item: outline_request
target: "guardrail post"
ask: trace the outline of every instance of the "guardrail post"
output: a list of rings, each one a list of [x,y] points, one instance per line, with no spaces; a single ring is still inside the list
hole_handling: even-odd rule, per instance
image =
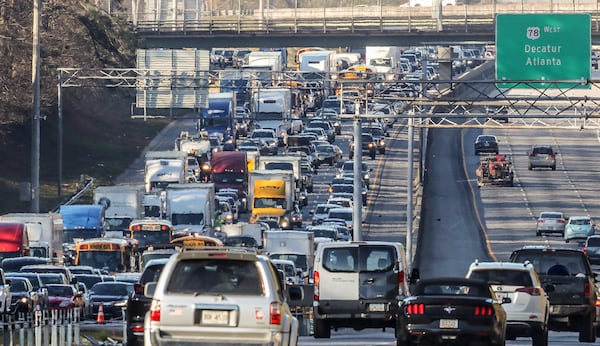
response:
[[[73,309],[71,309],[66,311],[67,332],[66,339],[66,344],[70,346],[72,345],[73,331],[72,325],[74,320],[73,316],[75,310],[76,312],[77,308]]]
[[[59,339],[58,345],[63,346],[65,346],[65,311],[63,310],[58,310],[58,320],[57,318],[58,323]]]
[[[17,313],[16,316],[17,316],[19,332],[19,345],[25,345],[25,328],[26,324],[25,317],[24,313]]]
[[[37,346],[41,346],[42,344],[43,316],[42,312],[40,309],[39,303],[35,308],[34,312],[35,330],[35,345]]]
[[[80,316],[81,318],[80,308],[76,308],[75,317],[74,315],[73,332],[74,345],[79,345],[81,344],[80,333],[80,323],[81,321]]]
[[[27,312],[26,317],[27,315],[27,345],[29,346],[33,346],[34,342],[34,337],[35,317],[35,311],[29,311],[31,312]]]
[[[122,307],[122,311],[123,329],[123,344],[126,345],[127,345],[128,340],[127,339],[127,318],[126,307]]]
[[[51,338],[51,344],[54,345],[58,345],[58,325],[57,327],[58,321],[58,311],[56,310],[50,310],[50,318]]]
[[[49,310],[45,309],[43,310],[42,311],[42,339],[44,342],[48,344],[50,340],[50,327],[51,329],[50,315]],[[40,346],[42,345],[37,345]]]

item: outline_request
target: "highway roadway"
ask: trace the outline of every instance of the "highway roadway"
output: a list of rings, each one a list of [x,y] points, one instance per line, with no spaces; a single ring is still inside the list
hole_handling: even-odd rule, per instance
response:
[[[589,215],[593,218],[600,213],[600,203],[596,191],[597,179],[596,172],[600,171],[600,163],[594,158],[599,144],[597,132],[589,130],[535,130],[491,129],[484,132],[497,135],[500,140],[500,152],[512,156],[515,172],[515,187],[477,187],[474,174],[479,158],[473,154],[473,140],[483,130],[471,129],[436,129],[429,132],[430,141],[426,175],[428,183],[423,191],[423,203],[421,215],[422,219],[414,265],[420,269],[422,277],[464,275],[469,264],[474,260],[506,260],[511,251],[523,245],[549,243],[556,246],[578,247],[576,243],[565,244],[559,236],[535,237],[535,217],[541,210],[562,210],[568,215]],[[374,169],[374,182],[369,198],[367,221],[363,229],[364,238],[405,242],[406,227],[407,130],[400,121],[391,131],[386,155],[378,155],[375,160],[365,159]],[[341,330],[332,333],[332,339],[319,340],[306,336],[300,337],[300,345],[395,345],[393,331],[366,330],[362,331]],[[558,150],[557,170],[527,170],[527,150],[534,143],[549,143]],[[334,168],[323,166],[315,178],[315,192],[310,196],[309,207],[304,208],[305,222],[311,222],[308,212],[314,204],[325,201],[327,197],[326,188],[334,173]],[[194,130],[193,120],[181,118],[152,143],[151,150],[169,150],[173,148],[174,140],[182,129]],[[557,345],[570,345],[578,343],[576,333],[550,332],[549,343]],[[118,183],[142,182],[143,161],[117,179]],[[336,142],[347,153],[352,123],[345,123],[343,133]],[[508,341],[506,345],[531,345],[530,339],[521,338],[515,341]]]

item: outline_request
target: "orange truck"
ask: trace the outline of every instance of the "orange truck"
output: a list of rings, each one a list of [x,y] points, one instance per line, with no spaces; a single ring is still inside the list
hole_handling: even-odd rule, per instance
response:
[[[27,224],[20,222],[2,222],[0,225],[0,255],[1,259],[6,258],[28,256],[30,255],[29,241],[27,231]]]

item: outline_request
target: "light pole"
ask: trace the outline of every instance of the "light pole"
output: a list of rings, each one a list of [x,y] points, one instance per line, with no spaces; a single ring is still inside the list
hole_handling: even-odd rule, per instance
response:
[[[40,82],[39,78],[40,72],[40,41],[39,30],[40,16],[41,0],[34,0],[33,5],[33,19],[32,34],[33,38],[32,47],[32,85],[33,89],[32,126],[32,178],[32,187],[31,212],[35,213],[39,213],[39,194],[40,188],[39,184],[40,156]]]

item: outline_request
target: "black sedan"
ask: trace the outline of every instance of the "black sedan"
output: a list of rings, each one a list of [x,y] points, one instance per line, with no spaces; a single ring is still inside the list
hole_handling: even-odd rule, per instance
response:
[[[476,139],[474,145],[474,149],[475,155],[479,155],[481,153],[490,153],[497,154],[499,153],[498,142],[496,136],[492,135],[479,135]]]
[[[91,312],[94,317],[98,315],[99,306],[102,305],[105,318],[122,318],[123,314],[122,309],[127,306],[127,302],[130,295],[133,294],[134,288],[134,284],[126,282],[111,281],[113,282],[100,282],[95,284],[89,291],[89,299],[91,307]]]
[[[493,291],[485,281],[461,278],[438,278],[434,279],[423,279],[416,286],[411,297],[404,299],[398,319],[397,338],[397,344],[409,346],[418,345],[422,343],[433,344],[446,343],[450,342],[457,345],[505,345],[506,313],[501,304],[510,302],[510,298],[503,298],[502,301],[497,301]]]

